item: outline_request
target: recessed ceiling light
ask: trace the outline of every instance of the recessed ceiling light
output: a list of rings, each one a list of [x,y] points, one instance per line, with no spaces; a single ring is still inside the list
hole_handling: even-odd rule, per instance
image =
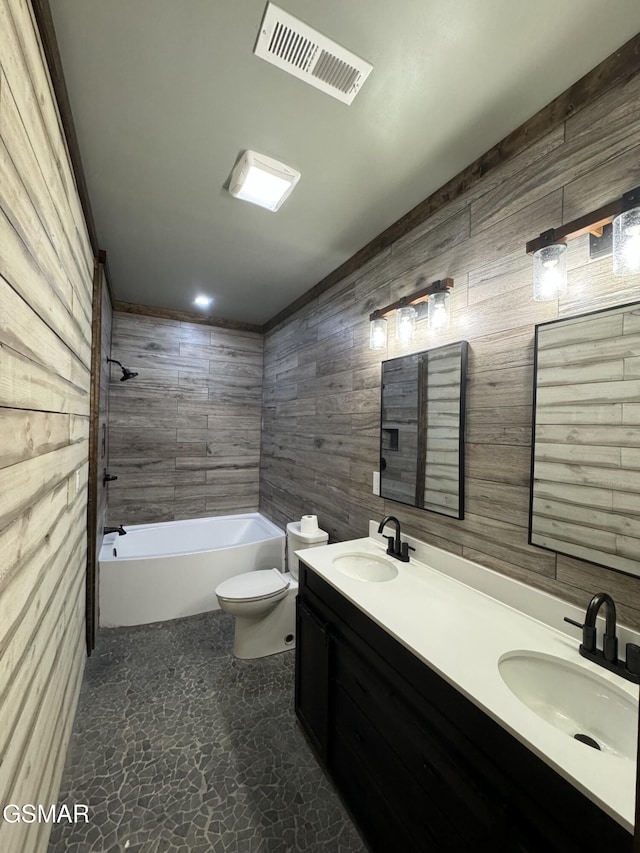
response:
[[[202,308],[206,308],[210,306],[213,302],[213,298],[202,295],[198,295],[194,300],[195,305]]]
[[[276,211],[290,194],[300,177],[300,173],[288,166],[264,155],[248,150],[243,155],[232,171],[229,187],[230,194],[237,198],[251,202],[272,211]]]

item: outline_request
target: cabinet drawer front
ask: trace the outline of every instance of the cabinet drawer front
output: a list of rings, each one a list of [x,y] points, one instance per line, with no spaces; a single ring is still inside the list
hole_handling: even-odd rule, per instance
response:
[[[336,680],[341,689],[348,695],[402,764],[406,778],[410,778],[412,786],[417,786],[437,809],[442,811],[452,820],[461,820],[463,824],[460,830],[471,843],[491,835],[504,822],[504,810],[499,793],[487,787],[486,780],[480,780],[460,754],[456,744],[448,741],[431,723],[412,711],[395,685],[371,668],[354,648],[342,642],[336,655]]]
[[[390,807],[386,796],[380,791],[376,782],[337,732],[333,742],[332,753],[331,774],[347,805],[363,834],[372,853],[442,853],[445,848],[421,841],[417,843],[408,833],[404,824]]]
[[[434,784],[430,790],[417,786],[404,765],[390,747],[386,740],[339,686],[335,691],[334,719],[342,747],[346,747],[358,760],[369,780],[376,780],[375,784],[398,819],[418,845],[432,845],[434,850],[443,851],[466,850],[461,838],[456,835],[451,820],[440,808],[438,792]],[[335,760],[335,749],[329,755],[330,768]]]
[[[295,710],[315,748],[323,760],[326,760],[328,732],[329,678],[328,670],[329,662],[329,626],[304,604],[300,597],[296,602],[296,632],[297,636],[296,651]]]

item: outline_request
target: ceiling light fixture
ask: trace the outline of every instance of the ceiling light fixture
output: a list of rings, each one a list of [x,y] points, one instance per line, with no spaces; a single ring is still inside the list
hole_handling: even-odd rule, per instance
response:
[[[423,303],[428,303],[429,330],[438,330],[449,327],[449,292],[454,284],[453,278],[445,278],[423,287],[380,309],[377,309],[370,314],[370,350],[386,349],[387,343],[387,316],[396,313],[396,334],[398,342],[403,346],[409,346],[414,340],[416,321],[428,315],[418,307]]]
[[[558,228],[548,230],[526,244],[527,253],[533,255],[534,271],[534,299],[538,301],[554,299],[567,291],[566,242],[589,232],[597,239],[603,239],[606,226],[613,222],[613,274],[618,275],[640,274],[640,186],[611,202]],[[600,257],[610,252],[596,253]]]
[[[259,154],[250,150],[246,150],[232,171],[229,186],[229,191],[231,195],[242,200],[248,201],[272,211],[277,211],[290,194],[300,177],[300,173],[288,166],[265,155]]]
[[[203,295],[198,295],[194,300],[194,304],[198,307],[203,308],[207,308],[213,303],[213,298]]]

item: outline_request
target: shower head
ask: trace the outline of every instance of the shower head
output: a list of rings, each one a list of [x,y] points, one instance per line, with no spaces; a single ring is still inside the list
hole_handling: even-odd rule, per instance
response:
[[[126,381],[135,377],[139,374],[122,365],[119,361],[107,357],[107,362],[115,363],[119,365],[123,373],[122,378],[121,376],[120,381]]]

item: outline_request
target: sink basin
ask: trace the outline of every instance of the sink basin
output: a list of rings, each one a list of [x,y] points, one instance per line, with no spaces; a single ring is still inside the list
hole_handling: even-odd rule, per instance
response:
[[[615,685],[581,666],[557,657],[529,651],[514,651],[503,655],[498,662],[499,672],[505,684],[521,702],[545,721],[585,745],[632,761],[636,758],[638,703],[634,698]]]
[[[383,582],[391,580],[398,575],[398,569],[390,560],[370,554],[356,553],[347,553],[335,557],[332,562],[336,569],[347,576],[357,580],[369,582]]]

